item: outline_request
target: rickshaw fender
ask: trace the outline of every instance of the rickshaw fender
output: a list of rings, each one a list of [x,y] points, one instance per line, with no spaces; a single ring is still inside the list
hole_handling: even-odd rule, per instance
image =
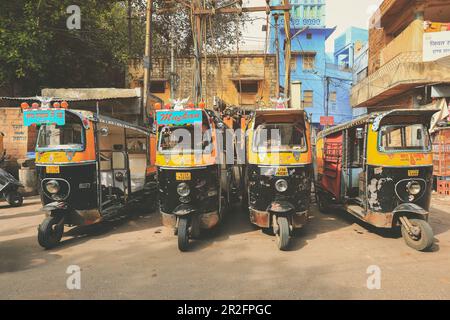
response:
[[[285,201],[273,201],[269,206],[267,210],[268,211],[274,214],[286,214],[290,212],[295,212],[295,206],[289,202]]]
[[[399,216],[404,215],[415,217],[416,217],[423,220],[428,220],[428,218],[429,212],[417,205],[412,203],[403,203],[395,208],[393,211],[393,220],[394,224],[398,220]]]
[[[46,205],[41,209],[42,211],[51,212],[57,210],[66,210],[68,207],[67,203],[63,202],[53,202]]]
[[[174,209],[173,214],[177,216],[185,216],[196,212],[196,210],[193,206],[185,204],[181,204]]]

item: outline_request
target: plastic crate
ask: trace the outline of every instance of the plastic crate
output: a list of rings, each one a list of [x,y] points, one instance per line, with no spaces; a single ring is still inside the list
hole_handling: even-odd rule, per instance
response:
[[[450,129],[440,129],[434,137],[433,142],[432,148],[433,152],[433,174],[436,176],[450,176]]]
[[[441,195],[450,195],[450,177],[437,177],[437,193]]]

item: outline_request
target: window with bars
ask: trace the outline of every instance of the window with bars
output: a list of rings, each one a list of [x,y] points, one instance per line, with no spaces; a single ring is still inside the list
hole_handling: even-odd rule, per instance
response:
[[[303,104],[304,108],[311,107],[313,107],[313,94],[314,96],[313,90],[305,90],[303,94],[304,95],[303,100]]]
[[[313,55],[304,55],[303,58],[303,69],[306,70],[313,70],[315,67],[315,56]]]

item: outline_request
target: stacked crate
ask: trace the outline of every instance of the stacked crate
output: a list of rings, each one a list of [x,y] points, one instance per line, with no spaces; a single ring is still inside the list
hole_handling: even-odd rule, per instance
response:
[[[438,193],[444,195],[450,195],[450,127],[446,127],[448,128],[443,128],[437,131],[434,138],[433,147],[433,174],[436,178],[437,190]]]

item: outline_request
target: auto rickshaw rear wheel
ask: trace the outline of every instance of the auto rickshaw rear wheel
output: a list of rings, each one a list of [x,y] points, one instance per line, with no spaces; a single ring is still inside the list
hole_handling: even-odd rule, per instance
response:
[[[64,224],[63,217],[57,216],[49,216],[38,226],[38,242],[43,248],[48,249],[53,248],[58,245],[62,237],[64,230]]]
[[[6,199],[8,203],[11,207],[18,207],[22,206],[23,202],[23,196],[17,191],[13,191],[7,194],[6,195]]]
[[[316,200],[318,207],[318,208],[321,213],[328,214],[329,212],[330,207],[329,206],[329,200],[324,195],[319,192],[316,191]]]
[[[277,220],[278,225],[278,229],[276,233],[277,243],[279,249],[283,251],[287,250],[289,244],[290,238],[290,232],[289,223],[287,217],[278,217]]]
[[[419,251],[425,251],[431,248],[434,242],[434,235],[431,227],[427,221],[420,219],[408,219],[413,229],[410,233],[402,223],[401,232],[404,239],[407,245]]]
[[[184,252],[188,251],[189,243],[189,221],[188,217],[180,217],[178,223],[178,228],[177,232],[178,238],[178,247],[180,251]]]

